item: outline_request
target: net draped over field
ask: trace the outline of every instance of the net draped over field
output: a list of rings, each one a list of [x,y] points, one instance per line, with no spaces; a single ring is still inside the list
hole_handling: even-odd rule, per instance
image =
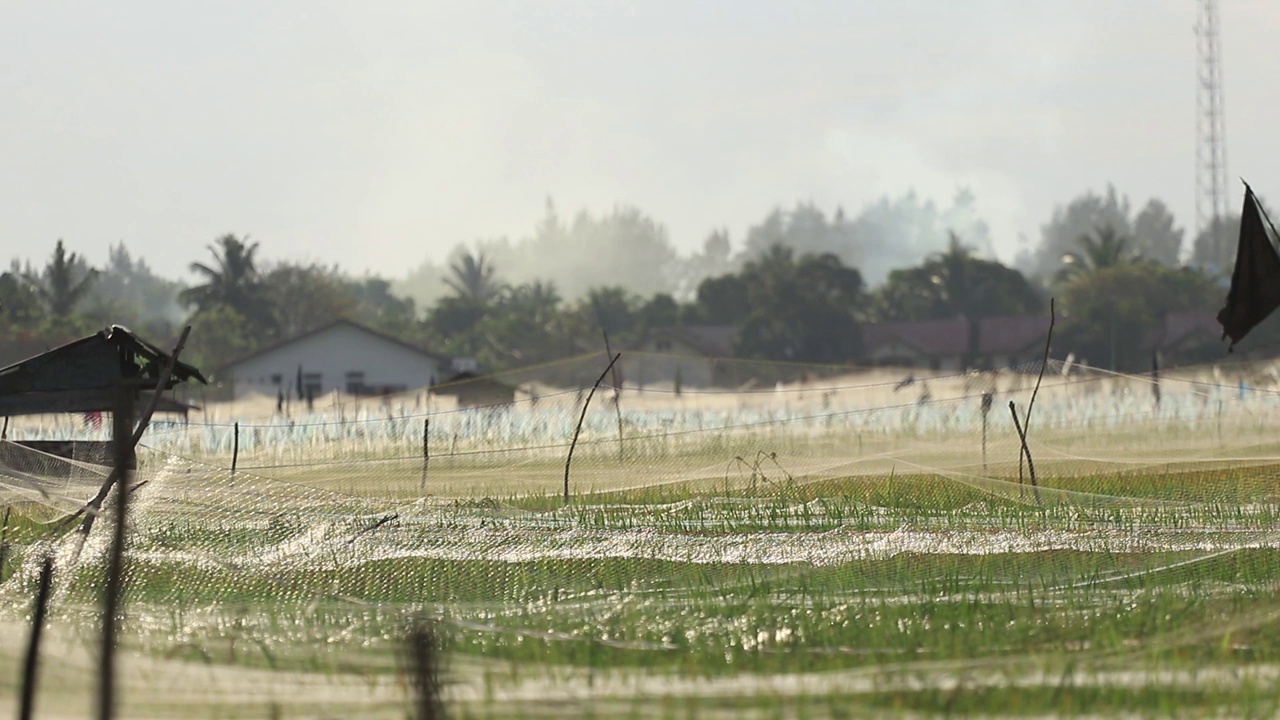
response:
[[[1030,417],[1026,413],[1039,366],[963,374],[827,368],[743,367],[739,374],[781,379],[734,389],[602,386],[588,405],[569,473],[570,505],[563,505],[566,456],[600,357],[502,378],[519,389],[513,404],[463,409],[438,396],[334,397],[276,416],[274,398],[213,406],[189,423],[156,422],[140,447],[129,539],[124,703],[129,717],[243,716],[405,716],[402,638],[412,620],[430,618],[446,651],[445,699],[460,717],[633,713],[643,716],[807,713],[812,716],[999,708],[1015,714],[1055,713],[1118,702],[1230,714],[1266,708],[1280,673],[1276,434],[1280,427],[1280,382],[1275,367],[1238,364],[1131,377],[1050,362]],[[3,441],[0,495],[22,520],[6,530],[13,554],[0,575],[6,635],[19,638],[42,556],[52,551],[57,567],[44,703],[76,716],[86,707],[106,532],[51,532],[94,493],[110,471],[98,461],[66,460]],[[13,421],[11,439],[105,439],[104,431],[71,417]],[[20,659],[16,641],[0,653],[12,692]],[[1014,427],[1010,400],[1026,428],[1035,481]]]

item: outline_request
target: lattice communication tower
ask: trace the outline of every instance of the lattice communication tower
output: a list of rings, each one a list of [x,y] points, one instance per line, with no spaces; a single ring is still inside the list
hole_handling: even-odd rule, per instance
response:
[[[1215,218],[1227,218],[1227,166],[1221,78],[1221,48],[1217,0],[1199,0],[1197,21],[1195,27],[1198,54],[1197,81],[1196,207],[1198,233],[1221,225],[1214,223]],[[1224,245],[1230,241],[1219,231],[1213,241],[1214,257],[1224,262],[1229,259],[1230,249]]]

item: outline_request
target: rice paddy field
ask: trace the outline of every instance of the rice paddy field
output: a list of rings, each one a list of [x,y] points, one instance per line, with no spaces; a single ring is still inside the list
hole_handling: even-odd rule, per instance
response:
[[[406,718],[414,715],[404,641],[411,626],[430,624],[442,650],[443,705],[456,718],[1192,717],[1272,717],[1280,713],[1280,384],[1270,364],[1192,368],[1152,378],[1051,366],[1027,418],[1036,371],[927,376],[885,371],[853,372],[764,388],[677,392],[671,387],[600,389],[587,408],[566,483],[566,460],[587,393],[544,386],[507,406],[459,409],[432,397],[332,398],[285,417],[268,400],[211,406],[187,423],[157,423],[142,441],[129,524],[125,615],[120,645],[122,718]],[[8,441],[0,445],[0,502],[7,511],[0,581],[0,702],[15,702],[38,569],[46,554],[55,557],[53,600],[45,638],[37,718],[86,717],[92,702],[106,533],[102,524],[84,539],[63,521],[97,490],[109,469],[89,461],[53,458]],[[78,419],[36,418],[12,425],[9,440],[104,436]],[[1028,434],[1029,464],[1008,407],[1012,401]]]

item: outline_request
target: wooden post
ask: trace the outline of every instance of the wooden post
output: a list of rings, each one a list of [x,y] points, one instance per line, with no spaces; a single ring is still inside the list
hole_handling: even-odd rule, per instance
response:
[[[102,638],[97,716],[102,720],[113,718],[116,703],[115,690],[115,651],[117,626],[123,606],[124,548],[126,534],[129,493],[129,477],[135,445],[131,437],[134,391],[132,386],[122,383],[118,387],[118,395],[113,414],[114,473],[117,500],[113,538],[108,555],[108,566],[104,585]]]
[[[1022,459],[1025,455],[1031,484],[1037,505],[1042,505],[1039,492],[1034,465],[1027,441],[1026,433],[1023,425],[1019,420],[1015,402],[1011,400],[1009,406],[1015,427],[1021,442],[1021,452],[1019,460],[1019,481],[1021,494],[1022,474],[1021,476]]]
[[[988,472],[988,459],[987,448],[988,426],[988,416],[993,404],[994,391],[983,392],[981,402],[982,424],[982,447],[983,469],[984,473]]]
[[[440,654],[436,635],[433,628],[428,624],[420,622],[412,628],[407,639],[411,664],[411,677],[415,690],[416,720],[436,720],[445,716],[444,708],[440,696]]]
[[[423,433],[422,439],[423,459],[420,484],[420,490],[425,491],[429,465],[429,418],[424,418]]]
[[[230,471],[233,476],[236,472],[238,459],[239,442],[240,434],[238,421],[234,423],[233,432],[233,456]]]
[[[620,385],[616,368],[612,370],[612,383],[614,387],[614,396],[613,401],[617,420],[618,440],[618,457],[619,463],[624,462],[625,455],[623,431],[623,421],[620,408],[620,400],[622,389]],[[602,328],[606,352],[609,357],[613,356],[607,331]]]

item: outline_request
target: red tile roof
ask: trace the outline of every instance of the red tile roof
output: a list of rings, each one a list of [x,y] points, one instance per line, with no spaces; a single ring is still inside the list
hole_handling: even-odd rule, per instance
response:
[[[861,327],[865,350],[870,351],[880,346],[896,341],[914,349],[925,355],[932,356],[963,355],[968,345],[968,323],[962,317],[953,319],[921,321],[899,321],[863,324]]]
[[[868,351],[888,343],[896,341],[908,346],[927,356],[958,356],[970,354],[969,323],[964,317],[940,320],[869,323],[862,325],[864,345]],[[1050,323],[1048,317],[1026,316],[981,318],[978,329],[978,347],[971,353],[977,355],[1002,355],[1022,353],[1043,343]]]
[[[979,354],[989,355],[1021,353],[1038,346],[1043,346],[1051,322],[1047,316],[1007,316],[1001,317],[983,318],[980,322]]]
[[[1161,328],[1152,332],[1147,338],[1147,345],[1154,349],[1166,349],[1188,341],[1220,340],[1222,336],[1222,327],[1214,313],[1206,311],[1167,312]]]

